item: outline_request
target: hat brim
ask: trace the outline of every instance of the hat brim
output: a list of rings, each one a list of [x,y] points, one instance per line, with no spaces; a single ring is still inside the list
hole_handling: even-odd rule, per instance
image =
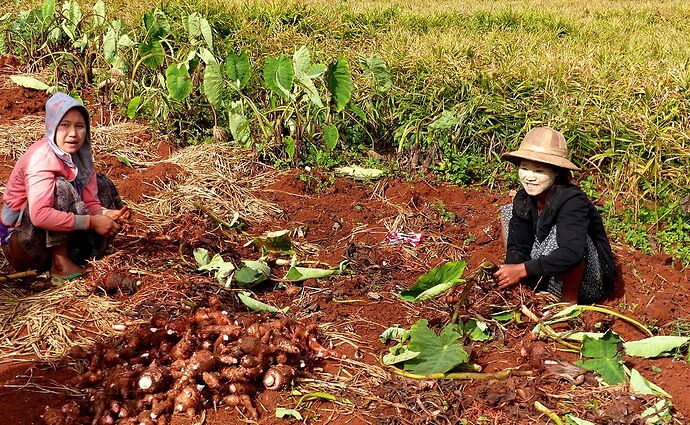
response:
[[[516,164],[519,164],[520,160],[524,159],[543,163],[574,171],[581,171],[581,169],[568,160],[562,157],[554,155],[538,152],[521,150],[511,152],[502,154],[501,158]]]

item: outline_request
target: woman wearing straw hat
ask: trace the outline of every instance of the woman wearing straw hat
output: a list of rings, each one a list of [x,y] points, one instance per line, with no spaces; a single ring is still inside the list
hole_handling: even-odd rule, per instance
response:
[[[536,289],[546,290],[568,302],[590,303],[599,301],[613,288],[616,272],[612,251],[599,213],[587,196],[572,182],[571,173],[580,169],[568,160],[568,152],[564,135],[548,127],[533,128],[526,136],[518,150],[503,154],[502,158],[518,165],[518,176],[523,188],[515,196],[512,204],[500,208],[506,236],[507,250],[505,262],[494,275],[500,288],[510,287],[522,281],[532,285]]]

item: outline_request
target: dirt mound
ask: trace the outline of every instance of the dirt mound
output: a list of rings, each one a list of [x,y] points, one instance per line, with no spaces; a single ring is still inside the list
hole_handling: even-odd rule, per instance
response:
[[[154,195],[159,190],[158,187],[165,185],[184,177],[184,172],[181,167],[175,164],[164,162],[159,163],[149,168],[139,169],[128,167],[115,158],[115,160],[107,160],[110,167],[106,166],[121,196],[124,201],[141,202],[148,196]]]
[[[8,123],[25,116],[29,115],[44,114],[45,103],[50,96],[44,92],[40,92],[20,87],[9,89],[0,89],[0,124]]]

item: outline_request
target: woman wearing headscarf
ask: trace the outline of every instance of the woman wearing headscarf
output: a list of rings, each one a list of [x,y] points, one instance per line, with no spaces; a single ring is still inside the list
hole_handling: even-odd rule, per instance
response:
[[[503,222],[507,224],[507,249],[505,261],[494,275],[501,288],[509,287],[521,282],[528,283],[535,289],[547,290],[567,302],[592,303],[601,300],[613,287],[616,275],[614,259],[601,217],[595,206],[572,180],[571,173],[580,169],[568,160],[568,151],[564,136],[557,131],[546,127],[534,128],[528,133],[517,151],[505,153],[502,157],[518,166],[518,175],[522,188],[515,196],[512,204],[501,208]]]
[[[119,221],[125,219],[129,214],[127,207],[123,204],[112,182],[103,175],[95,173],[91,145],[89,116],[85,107],[78,101],[64,93],[56,93],[46,102],[45,136],[32,144],[17,162],[9,178],[4,192],[0,228],[0,243],[10,265],[17,270],[48,270],[56,278],[73,278],[84,272],[83,265],[88,258],[102,256],[108,244],[120,229]]]

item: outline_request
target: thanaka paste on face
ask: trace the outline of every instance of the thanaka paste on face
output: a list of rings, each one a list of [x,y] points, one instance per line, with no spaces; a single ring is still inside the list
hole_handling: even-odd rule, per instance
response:
[[[521,160],[518,170],[518,176],[521,183],[526,192],[531,196],[536,196],[549,190],[554,185],[557,174],[557,170],[555,168],[543,163],[527,160]]]
[[[61,150],[69,154],[76,154],[83,145],[86,138],[86,126],[83,114],[77,108],[71,109],[63,116],[56,129],[55,138],[55,143]]]

